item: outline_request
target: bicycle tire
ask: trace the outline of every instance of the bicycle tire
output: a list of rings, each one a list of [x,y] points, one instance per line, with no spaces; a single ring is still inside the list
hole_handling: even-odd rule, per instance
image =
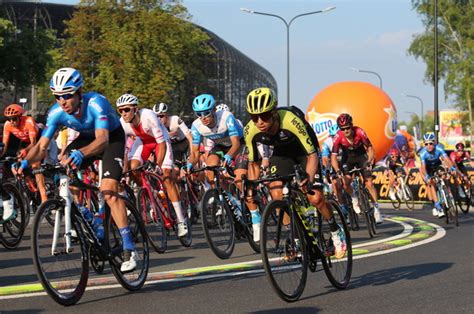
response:
[[[324,256],[322,259],[323,268],[328,279],[335,288],[340,289],[345,289],[349,284],[351,278],[353,261],[352,244],[350,233],[343,214],[337,201],[333,199],[327,199],[328,207],[332,209],[333,214],[336,221],[345,234],[347,251],[345,257],[340,259],[336,259],[331,256]],[[318,241],[321,252],[325,252],[328,241],[332,242],[331,237],[329,224],[322,217],[322,215],[318,215],[318,227],[319,225]]]
[[[146,189],[141,187],[137,195],[137,207],[140,212],[147,233],[148,239],[151,245],[156,252],[160,254],[164,253],[167,249],[167,231],[164,222],[162,214],[160,209],[156,208],[157,207],[156,202],[159,200],[155,200],[155,207],[153,204]]]
[[[27,225],[26,222],[26,207],[23,199],[19,190],[17,186],[6,181],[2,186],[4,192],[10,194],[14,201],[14,207],[17,213],[16,217],[4,223],[0,224],[0,243],[7,249],[11,250],[17,248],[21,242]]]
[[[78,302],[81,298],[86,288],[89,274],[89,263],[87,242],[80,225],[74,213],[77,213],[77,209],[72,204],[71,215],[71,225],[77,236],[72,242],[73,248],[72,252],[67,253],[65,248],[64,237],[60,236],[56,250],[58,254],[52,255],[51,248],[54,229],[46,219],[48,215],[61,216],[64,212],[64,202],[61,200],[48,200],[39,207],[35,216],[32,232],[32,245],[34,265],[39,279],[43,287],[51,298],[57,303],[65,306],[69,306]],[[64,262],[64,267],[71,266],[71,273],[76,270],[75,274],[68,275],[67,282],[63,278],[66,272],[64,269],[57,271],[60,261],[69,257],[72,259]]]
[[[188,191],[182,186],[188,182],[180,181],[180,198],[183,208],[187,214],[188,219],[190,220],[191,224],[193,224],[197,223],[196,203],[195,205],[195,203],[191,201],[191,197],[190,195],[191,191]]]
[[[260,243],[255,241],[254,242],[253,230],[253,226],[251,222],[251,215],[250,211],[246,207],[243,211],[242,215],[246,218],[244,218],[243,217],[245,226],[244,227],[244,233],[250,246],[255,253],[260,253]]]
[[[360,229],[358,221],[358,216],[354,211],[351,198],[344,189],[343,191],[343,195],[344,201],[348,209],[349,220],[351,228],[351,230],[356,231]]]
[[[261,227],[261,256],[267,277],[273,289],[279,297],[287,302],[293,302],[298,300],[303,293],[306,283],[307,278],[309,257],[307,251],[307,246],[302,225],[299,221],[295,220],[286,202],[277,200],[271,200],[263,212]],[[285,213],[290,218],[290,224],[284,225],[283,220]],[[293,240],[291,235],[293,227],[296,235]],[[272,215],[277,216],[277,222],[275,225]],[[284,287],[287,283],[290,287]],[[298,243],[295,239],[300,239]]]
[[[217,189],[209,189],[204,195],[200,203],[201,221],[206,240],[212,252],[221,259],[227,259],[232,255],[235,245],[235,228],[231,211],[225,201],[221,201],[219,197],[220,195]]]
[[[410,187],[406,184],[403,184],[404,191],[405,197],[406,195],[405,202],[405,203],[409,211],[413,211],[415,203],[414,202],[414,197]]]
[[[394,207],[394,209],[398,211],[399,210],[401,205],[401,201],[399,197],[398,198],[398,194],[396,190],[395,192],[395,200],[393,200],[393,199],[389,197],[393,207]]]
[[[458,212],[456,203],[454,200],[453,194],[451,193],[449,188],[446,186],[445,185],[446,200],[448,205],[447,212],[447,216],[453,221],[456,226],[459,226],[458,216]]]
[[[458,194],[458,201],[457,201],[459,209],[465,214],[467,214],[471,205],[472,199],[472,189],[469,185],[464,182],[460,185],[460,187],[463,191],[463,192],[465,196],[461,198]]]
[[[370,207],[369,202],[369,197],[365,189],[359,186],[358,191],[359,203],[364,214],[365,219],[366,221],[366,225],[370,238],[373,238],[375,235],[375,220],[373,216],[373,211]]]
[[[109,256],[109,263],[113,274],[122,287],[130,291],[135,291],[141,289],[145,282],[148,274],[149,266],[149,256],[148,237],[140,214],[132,202],[126,199],[122,198],[125,203],[129,225],[133,238],[137,255],[138,255],[137,266],[133,272],[122,273],[120,269],[123,259],[121,253],[123,252],[122,247],[122,239],[118,228],[113,221],[110,214],[108,217],[105,227],[106,241],[108,241],[110,253]]]

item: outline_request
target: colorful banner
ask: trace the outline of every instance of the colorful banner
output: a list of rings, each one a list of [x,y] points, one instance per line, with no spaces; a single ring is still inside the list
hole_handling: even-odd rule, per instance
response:
[[[455,144],[459,142],[464,142],[468,140],[467,135],[463,134],[461,121],[468,115],[468,112],[454,111],[446,111],[444,110],[439,112],[440,123],[440,127],[439,140],[444,146],[446,150],[455,150]]]

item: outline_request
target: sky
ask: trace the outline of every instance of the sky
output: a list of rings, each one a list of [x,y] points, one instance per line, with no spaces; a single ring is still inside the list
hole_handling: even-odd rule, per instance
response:
[[[424,31],[420,16],[412,9],[411,0],[335,0],[331,1],[309,0],[184,0],[183,4],[187,7],[193,22],[210,30],[268,70],[277,81],[280,104],[286,104],[287,95],[286,90],[287,75],[286,68],[287,49],[285,24],[277,18],[242,12],[239,8],[248,8],[252,10],[279,15],[288,21],[296,15],[335,6],[337,8],[329,12],[306,16],[296,19],[290,27],[290,103],[305,110],[314,96],[327,86],[340,81],[364,81],[379,86],[379,78],[374,74],[352,71],[350,67],[376,72],[381,76],[384,91],[388,94],[396,106],[398,114],[398,121],[408,121],[412,113],[421,114],[420,101],[401,95],[408,94],[418,96],[423,100],[425,112],[433,109],[434,97],[434,88],[424,81],[425,63],[408,55],[407,51],[414,35]],[[439,109],[449,108],[450,104],[445,102],[442,81],[439,85]],[[79,1],[64,0],[60,2],[74,4]]]

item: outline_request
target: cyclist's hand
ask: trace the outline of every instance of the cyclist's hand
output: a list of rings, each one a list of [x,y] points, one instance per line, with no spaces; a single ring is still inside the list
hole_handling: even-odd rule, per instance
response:
[[[232,162],[232,157],[230,155],[226,154],[225,154],[223,158],[224,160],[224,161],[223,165],[226,166],[231,166]]]
[[[430,182],[431,178],[432,177],[428,174],[426,174],[425,177],[425,182],[428,183]]]
[[[193,164],[189,162],[187,162],[186,167],[186,172],[189,174],[193,167]]]
[[[84,159],[84,154],[79,150],[73,150],[69,155],[69,157],[65,163],[72,164],[74,167],[79,168],[82,163]]]
[[[309,181],[307,177],[298,182],[298,184],[300,188],[303,193],[307,193],[308,189]]]
[[[29,163],[28,160],[25,159],[20,162],[13,163],[11,167],[12,173],[15,175],[24,173],[23,172],[23,170],[29,167]]]
[[[21,149],[18,153],[18,155],[17,153],[18,158],[22,159],[25,158],[28,152],[26,149]]]

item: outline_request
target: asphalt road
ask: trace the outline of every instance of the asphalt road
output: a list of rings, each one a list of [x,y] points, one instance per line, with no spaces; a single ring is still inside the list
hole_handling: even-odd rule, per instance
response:
[[[238,273],[234,272],[195,276],[167,281],[150,282],[139,292],[131,293],[116,285],[99,287],[86,291],[80,302],[67,310],[73,312],[164,312],[174,311],[178,313],[285,313],[289,312],[308,313],[324,312],[331,313],[349,312],[364,313],[474,313],[474,265],[473,261],[474,217],[471,213],[460,216],[460,227],[446,226],[443,220],[432,217],[430,209],[426,208],[415,212],[382,210],[386,214],[411,217],[436,224],[446,229],[446,235],[435,241],[413,247],[401,247],[399,251],[354,260],[353,273],[349,288],[340,292],[330,285],[323,272],[310,273],[304,294],[300,300],[294,303],[287,303],[279,299],[273,291],[262,270]],[[260,259],[258,255],[253,253],[246,243],[239,243],[231,259],[223,262],[211,254],[196,226],[196,235],[193,248],[187,249],[181,248],[176,240],[171,243],[170,251],[163,255],[152,254],[152,272],[240,262]],[[30,241],[26,238],[19,251],[11,252],[0,248],[0,288],[16,284],[37,282],[28,247]],[[0,298],[0,312],[13,311],[17,312],[64,311],[63,307],[56,304],[47,295],[29,296],[10,295]],[[380,228],[376,240],[388,238],[400,233],[403,228],[398,224],[386,221]],[[353,233],[355,244],[370,241],[365,230]]]

